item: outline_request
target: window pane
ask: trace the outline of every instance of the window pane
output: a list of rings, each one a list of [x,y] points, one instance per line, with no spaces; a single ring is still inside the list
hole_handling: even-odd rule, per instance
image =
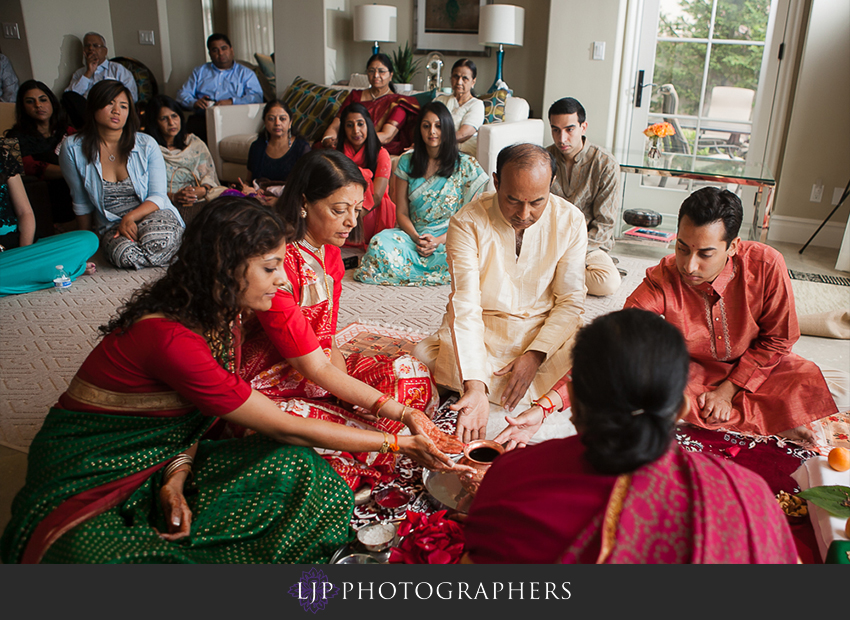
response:
[[[661,0],[659,7],[658,37],[703,38],[708,38],[712,0],[693,0],[689,2],[685,0]]]
[[[650,109],[654,114],[662,112],[691,115],[698,115],[701,85],[704,69],[707,44],[699,43],[657,42],[653,82],[658,86],[652,87],[653,93]]]
[[[729,39],[753,41],[765,41],[770,7],[770,0],[719,0],[715,19],[713,39]]]

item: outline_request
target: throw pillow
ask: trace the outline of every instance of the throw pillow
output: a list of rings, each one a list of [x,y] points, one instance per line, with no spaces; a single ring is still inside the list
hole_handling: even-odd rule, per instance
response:
[[[273,88],[275,88],[276,82],[275,65],[271,56],[263,54],[255,53],[254,56],[260,69],[267,79]]]
[[[490,124],[504,121],[506,100],[510,94],[507,90],[500,89],[491,93],[487,93],[478,97],[483,101],[485,105],[484,124]]]
[[[436,97],[437,93],[437,89],[431,89],[433,90],[425,91],[412,96],[418,101],[420,108],[430,102]]]
[[[342,103],[349,94],[349,90],[332,88],[319,85],[299,77],[295,78],[281,98],[293,112],[292,125],[293,131],[297,133],[311,144],[320,139],[323,133],[338,111]]]

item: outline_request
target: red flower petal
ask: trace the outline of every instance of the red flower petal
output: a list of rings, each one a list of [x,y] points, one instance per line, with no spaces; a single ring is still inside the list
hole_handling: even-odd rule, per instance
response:
[[[447,564],[452,563],[452,557],[446,551],[438,549],[429,554],[428,559],[428,564]]]

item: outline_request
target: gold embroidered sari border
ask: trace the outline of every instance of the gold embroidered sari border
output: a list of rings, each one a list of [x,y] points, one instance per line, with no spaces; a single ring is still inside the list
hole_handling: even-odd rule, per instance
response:
[[[79,403],[110,410],[126,412],[143,412],[186,409],[194,404],[175,391],[165,392],[139,393],[126,393],[110,391],[93,385],[75,376],[71,381],[67,393],[72,398]]]

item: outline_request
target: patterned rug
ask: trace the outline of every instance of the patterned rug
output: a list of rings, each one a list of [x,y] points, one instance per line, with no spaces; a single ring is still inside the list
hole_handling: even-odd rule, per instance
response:
[[[793,280],[805,281],[844,286],[850,286],[850,278],[839,276],[803,272],[792,270],[788,270],[790,278]]]

